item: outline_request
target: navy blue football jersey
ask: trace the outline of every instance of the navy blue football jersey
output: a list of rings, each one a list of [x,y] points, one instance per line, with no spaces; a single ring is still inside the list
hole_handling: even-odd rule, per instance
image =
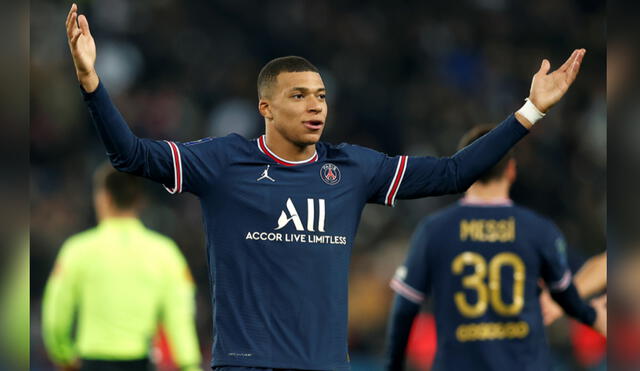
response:
[[[248,140],[236,134],[221,138],[210,138],[188,143],[148,142],[149,175],[165,183],[165,187],[172,193],[187,191],[198,195],[201,201],[207,240],[207,254],[210,267],[210,280],[213,291],[215,330],[213,355],[214,365],[258,365],[272,367],[331,370],[348,368],[347,340],[348,276],[351,248],[362,210],[367,202],[392,205],[400,188],[406,194],[411,191],[402,186],[405,175],[409,179],[406,156],[391,157],[357,146],[344,144],[336,146],[320,143],[316,144],[316,153],[306,161],[294,163],[279,158],[267,147],[263,136],[255,140]]]
[[[427,296],[432,297],[437,329],[437,349],[433,370],[472,370],[477,371],[500,370],[538,371],[550,369],[550,361],[539,302],[539,279],[543,279],[552,290],[561,291],[571,283],[571,275],[566,258],[566,243],[561,233],[552,222],[523,207],[516,206],[509,200],[493,204],[483,204],[465,197],[458,203],[424,220],[415,232],[405,264],[398,269],[390,284],[398,294],[415,303],[422,303]]]
[[[351,249],[362,210],[367,202],[393,206],[396,200],[462,192],[485,171],[496,163],[528,131],[511,115],[491,132],[449,158],[390,156],[355,145],[316,143],[316,153],[305,161],[290,162],[280,158],[267,147],[265,137],[249,140],[237,135],[180,143],[137,138],[112,104],[104,88],[101,84],[94,93],[85,93],[85,100],[114,168],[160,182],[172,193],[191,192],[199,197],[202,209],[213,307],[214,336],[212,366],[247,366],[315,370],[341,370],[349,368],[347,344],[348,276]]]

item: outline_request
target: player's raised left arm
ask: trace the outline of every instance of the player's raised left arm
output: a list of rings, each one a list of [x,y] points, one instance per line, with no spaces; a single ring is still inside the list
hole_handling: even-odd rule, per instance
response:
[[[536,116],[542,116],[563,97],[576,78],[586,51],[585,49],[576,49],[566,61],[563,65],[553,72],[549,73],[551,67],[550,63],[547,59],[543,59],[540,68],[533,77],[528,100],[535,106],[527,109],[533,109],[531,117],[526,111],[527,108],[520,109],[515,115],[518,121],[527,128],[531,128],[535,122]],[[536,108],[539,112],[535,112]]]
[[[488,133],[450,157],[400,157],[399,163],[403,161],[406,170],[397,185],[392,182],[390,188],[397,191],[397,199],[407,199],[464,192],[470,186],[483,174],[493,166],[521,139],[528,133],[533,124],[561,99],[575,79],[584,55],[584,49],[577,49],[562,66],[549,74],[550,65],[548,60],[544,59],[538,72],[534,75],[528,99],[524,106],[514,114],[510,116]]]

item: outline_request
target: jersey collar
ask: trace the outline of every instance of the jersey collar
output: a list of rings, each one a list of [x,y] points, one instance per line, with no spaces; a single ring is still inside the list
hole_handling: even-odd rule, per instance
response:
[[[470,196],[468,195],[459,200],[461,205],[468,206],[485,206],[489,207],[502,206],[512,206],[514,202],[510,199],[501,197],[488,199],[482,199],[478,197]]]
[[[259,150],[266,155],[276,162],[282,165],[289,166],[294,166],[303,164],[316,162],[318,159],[318,155],[316,150],[313,155],[309,158],[305,160],[301,161],[289,161],[281,158],[274,153],[267,147],[266,142],[266,137],[267,136],[263,135],[258,138],[257,143]]]

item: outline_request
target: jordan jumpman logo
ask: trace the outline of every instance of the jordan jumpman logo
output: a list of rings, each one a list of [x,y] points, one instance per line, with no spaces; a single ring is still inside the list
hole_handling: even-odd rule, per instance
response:
[[[256,180],[259,181],[266,178],[267,179],[272,180],[270,181],[275,182],[275,179],[271,178],[268,174],[268,173],[270,166],[271,165],[267,165],[266,169],[263,172],[261,176]]]

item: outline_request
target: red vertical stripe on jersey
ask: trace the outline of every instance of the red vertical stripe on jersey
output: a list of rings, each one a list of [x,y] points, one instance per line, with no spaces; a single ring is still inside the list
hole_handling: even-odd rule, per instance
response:
[[[393,179],[386,197],[385,203],[390,206],[393,206],[396,195],[399,188],[406,169],[407,156],[400,156],[398,165]]]
[[[166,142],[170,147],[172,153],[172,157],[174,170],[174,188],[169,188],[165,186],[165,187],[169,193],[173,194],[177,193],[181,193],[182,189],[182,178],[181,159],[179,150],[177,146],[174,142],[166,141]]]

